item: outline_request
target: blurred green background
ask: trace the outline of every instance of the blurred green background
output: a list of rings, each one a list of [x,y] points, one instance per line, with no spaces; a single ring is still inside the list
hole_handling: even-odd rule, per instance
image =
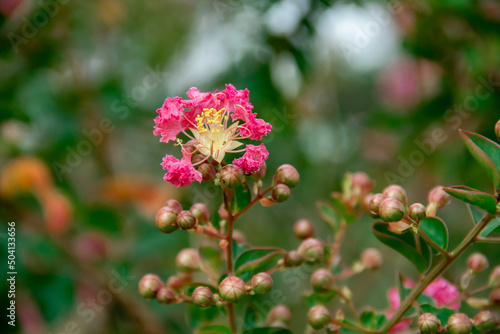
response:
[[[376,182],[376,192],[393,182],[406,187],[410,202],[426,202],[426,194],[433,186],[462,184],[492,192],[486,173],[475,163],[460,140],[457,129],[464,128],[494,139],[494,125],[500,117],[500,2],[492,0],[365,1],[301,0],[265,1],[210,0],[138,1],[0,0],[0,133],[2,273],[7,272],[6,234],[8,221],[16,222],[16,285],[17,325],[14,329],[2,319],[1,333],[191,333],[185,305],[162,306],[139,298],[136,282],[146,273],[153,272],[165,279],[175,273],[175,253],[200,239],[183,231],[165,236],[154,227],[154,214],[166,199],[178,198],[186,209],[196,200],[207,197],[212,210],[222,203],[213,185],[194,185],[186,189],[175,189],[162,180],[161,158],[167,153],[178,154],[178,148],[160,142],[152,133],[156,111],[168,96],[182,96],[192,85],[203,91],[221,90],[227,82],[250,90],[250,100],[259,116],[273,125],[273,131],[263,140],[269,151],[267,183],[278,166],[287,162],[300,170],[301,182],[288,202],[268,208],[258,207],[242,218],[237,227],[253,245],[295,249],[299,243],[292,235],[293,222],[302,217],[314,221],[318,235],[333,238],[316,211],[315,201],[328,198],[347,171],[366,171]],[[382,269],[348,280],[357,306],[387,307],[385,292],[395,281],[396,269],[415,279],[418,272],[403,258],[374,239],[370,229],[372,220],[366,215],[349,230],[342,251],[344,263],[352,263],[366,247],[378,247],[385,257]],[[292,306],[294,334],[305,330],[305,313],[298,286],[309,287],[308,278],[284,277],[282,273],[274,274],[275,288],[285,294],[279,302]],[[471,225],[465,205],[454,201],[439,213],[450,225],[452,247]],[[473,248],[487,254],[491,267],[499,263],[497,246],[478,245]],[[462,258],[445,276],[456,284],[465,267]],[[258,301],[265,313],[274,304],[263,296]],[[7,305],[7,284],[2,283],[1,300]],[[476,283],[483,284],[489,273],[483,273]],[[109,284],[117,284],[113,295]]]

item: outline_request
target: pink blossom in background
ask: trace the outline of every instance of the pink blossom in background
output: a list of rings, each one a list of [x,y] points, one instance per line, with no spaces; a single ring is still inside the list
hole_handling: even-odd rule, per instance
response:
[[[178,145],[182,146],[183,157],[181,161],[171,155],[167,155],[163,160],[162,167],[167,170],[164,180],[178,187],[184,187],[195,181],[201,182],[202,176],[194,167],[210,159],[220,164],[228,153],[236,153],[247,152],[241,157],[233,162],[247,174],[256,172],[268,157],[269,153],[263,144],[258,146],[249,144],[243,149],[237,149],[244,145],[240,140],[249,139],[259,141],[272,130],[272,126],[258,117],[249,101],[249,89],[237,90],[229,83],[223,91],[207,92],[201,92],[196,88],[192,88],[187,92],[188,100],[184,100],[179,97],[167,98],[162,107],[157,110],[158,115],[155,119],[154,135],[160,136],[160,142],[176,141]],[[205,156],[204,160],[193,165],[190,157],[198,154]],[[179,137],[181,133],[189,139],[185,144]],[[189,145],[195,149],[190,151],[185,147]]]
[[[449,282],[443,278],[439,278],[439,279],[435,281],[428,285],[426,289],[424,290],[424,294],[432,298],[435,302],[437,307],[447,307],[453,309],[458,310],[460,306],[459,302],[449,305],[447,305],[456,300],[459,296],[459,292],[457,287]]]

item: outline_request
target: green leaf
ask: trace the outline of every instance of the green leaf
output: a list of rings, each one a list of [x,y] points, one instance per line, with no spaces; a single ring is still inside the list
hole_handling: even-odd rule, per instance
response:
[[[319,213],[321,217],[332,229],[335,232],[339,230],[340,220],[338,215],[334,207],[333,209],[332,205],[324,201],[318,201],[316,204]]]
[[[420,305],[420,307],[424,313],[432,313],[436,315],[440,321],[443,326],[447,323],[450,316],[456,313],[456,311],[451,309],[445,308],[437,308],[431,305],[427,304]]]
[[[199,329],[194,333],[198,334],[231,334],[231,330],[227,327],[222,325],[207,325],[209,326],[205,326]]]
[[[395,250],[404,256],[414,264],[420,273],[424,273],[429,267],[431,263],[431,253],[429,247],[425,241],[420,236],[420,251],[417,250],[417,246],[415,242],[414,234],[409,230],[400,234],[395,233],[389,230],[389,223],[383,222],[377,222],[372,225],[372,230],[375,235],[381,242]]]
[[[199,248],[199,250],[200,256],[204,264],[208,266],[210,270],[216,274],[218,274],[220,270],[221,264],[222,263],[221,254],[216,248],[209,246],[203,246]]]
[[[443,188],[444,191],[451,195],[459,199],[464,202],[471,204],[480,208],[491,214],[496,214],[496,201],[494,197],[489,194],[480,191],[469,187],[463,186],[453,186],[451,187]]]
[[[495,218],[484,228],[480,235],[480,237],[486,237],[492,233],[495,232],[500,232],[496,230],[500,225],[500,218]],[[483,214],[473,206],[468,205],[473,220],[476,224],[482,219],[483,215]]]
[[[233,261],[234,261],[245,251],[249,249],[249,247],[243,244],[238,244],[236,240],[233,239]]]
[[[334,194],[333,196],[332,194],[332,201],[337,212],[344,220],[348,225],[353,223],[355,221],[356,217],[353,213],[349,212],[348,208],[346,206],[339,197]]]
[[[195,305],[189,304],[188,307],[188,318],[193,328],[198,326],[203,323],[212,322],[218,316],[220,312],[219,308],[215,306],[211,306],[207,308],[202,309],[194,306]],[[206,334],[210,332],[208,332],[201,332]],[[219,332],[212,332],[215,333],[221,333]]]
[[[260,312],[258,312],[255,308],[250,306],[245,311],[244,321],[243,328],[245,330],[251,329],[257,326],[258,323],[260,319],[259,320]]]
[[[259,328],[254,328],[244,331],[243,334],[291,334],[293,333],[289,330],[284,328],[270,327],[263,327]]]
[[[286,252],[284,250],[277,248],[255,248],[244,251],[236,260],[234,270],[235,268],[235,275],[241,278],[245,281],[249,280],[253,275],[270,269],[275,266],[278,260],[283,257]]]
[[[478,134],[462,130],[459,131],[467,147],[472,155],[487,172],[493,183],[495,189],[498,189],[500,185],[500,146],[494,142]]]
[[[323,305],[327,304],[334,299],[337,295],[336,290],[332,290],[324,293],[311,292],[313,293],[305,294],[303,296],[303,301],[307,309],[319,304],[323,304]]]
[[[251,192],[247,182],[246,181],[240,186],[236,187],[233,191],[231,201],[231,205],[233,213],[234,214],[235,214],[245,207],[245,206],[249,204],[251,200]]]
[[[444,250],[446,250],[448,246],[449,236],[448,230],[446,225],[443,220],[437,217],[426,217],[419,222],[419,228],[433,241]],[[432,248],[437,255],[439,251]]]
[[[378,314],[373,311],[366,311],[361,314],[360,319],[361,323],[362,323],[364,328],[366,329],[375,330],[379,329],[387,320],[387,318],[382,314]]]

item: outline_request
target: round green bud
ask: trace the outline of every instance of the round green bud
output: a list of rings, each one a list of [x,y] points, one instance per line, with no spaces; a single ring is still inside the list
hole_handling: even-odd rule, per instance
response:
[[[326,326],[330,321],[331,317],[330,313],[326,307],[322,305],[318,305],[313,307],[309,310],[309,311],[307,315],[308,322],[313,329],[318,330]]]
[[[197,203],[193,204],[190,210],[194,217],[196,217],[199,224],[203,225],[209,222],[210,216],[209,210],[206,204],[202,203]]]
[[[291,251],[287,253],[286,253],[284,257],[284,263],[285,267],[290,268],[300,266],[302,262],[302,258],[300,254],[296,251]]]
[[[163,284],[161,280],[157,275],[153,274],[145,274],[147,275],[143,276],[139,282],[138,288],[141,296],[146,299],[151,299],[155,298],[158,291],[162,288]]]
[[[473,320],[474,326],[480,333],[488,333],[490,332],[496,327],[497,323],[495,318],[491,312],[486,310],[487,311],[482,311],[475,316]]]
[[[413,203],[409,208],[409,215],[411,219],[418,222],[425,218],[426,216],[426,208],[423,204],[419,203]]]
[[[291,194],[291,190],[287,185],[283,184],[277,184],[272,190],[271,197],[274,201],[280,203],[284,202],[289,199]]]
[[[198,167],[198,171],[202,174],[202,177],[203,181],[207,182],[211,182],[212,181],[216,178],[217,172],[216,168],[211,164],[209,163],[203,163]]]
[[[382,194],[389,198],[394,198],[399,200],[405,207],[407,204],[407,197],[406,192],[404,188],[398,185],[390,185],[383,190]]]
[[[447,324],[448,332],[451,334],[470,334],[473,326],[471,319],[466,315],[462,313],[457,313],[452,315],[451,315],[449,319]]]
[[[251,280],[252,291],[256,294],[264,294],[272,290],[273,285],[273,281],[270,275],[264,272],[262,272],[253,276]]]
[[[164,206],[167,206],[174,210],[174,213],[175,211],[178,215],[182,210],[182,207],[178,201],[174,199],[170,199],[165,202]]]
[[[375,218],[379,218],[379,211],[381,203],[387,198],[386,196],[380,193],[373,195],[371,198],[368,206],[370,215]]]
[[[396,222],[401,220],[405,215],[405,208],[403,204],[400,200],[393,198],[387,198],[380,204],[379,214],[382,219],[387,222]]]
[[[441,325],[440,321],[435,314],[431,313],[424,313],[419,317],[418,322],[418,326],[422,334],[436,334],[439,332]]]
[[[157,302],[161,304],[168,305],[172,303],[176,300],[176,296],[174,292],[170,289],[166,287],[161,287],[157,293],[156,296]]]
[[[155,224],[158,229],[163,232],[167,234],[171,233],[179,228],[176,221],[178,214],[171,208],[167,206],[163,206],[157,213],[156,216]]]
[[[308,238],[314,237],[314,229],[310,221],[306,219],[300,219],[294,224],[293,231],[296,237],[300,239],[300,240],[304,240]]]
[[[382,264],[383,260],[381,253],[377,249],[373,248],[368,248],[363,251],[361,255],[361,262],[364,267],[369,269],[372,270],[378,269]]]
[[[241,299],[246,295],[246,289],[244,281],[240,278],[235,276],[228,276],[220,283],[219,290],[220,296],[225,300],[233,303],[237,302]]]
[[[278,322],[285,323],[285,324],[290,323],[291,319],[291,313],[289,309],[286,306],[282,305],[275,305],[271,310],[268,315],[267,319],[268,323],[274,323]]]
[[[498,288],[492,291],[491,292],[489,296],[490,303],[496,306],[500,306],[500,288]]]
[[[315,292],[326,292],[331,290],[333,286],[334,282],[334,278],[331,272],[328,270],[324,268],[319,268],[321,269],[318,269],[312,274],[311,279],[311,283],[313,288]]]
[[[315,262],[322,259],[324,256],[324,247],[322,243],[318,240],[314,238],[308,238],[301,243],[298,249],[298,252],[304,261],[309,262]]]
[[[197,271],[200,267],[200,258],[199,254],[197,250],[192,248],[188,248],[182,250],[177,254],[175,262],[178,270],[181,272],[190,273]]]
[[[214,297],[212,292],[211,291],[208,287],[200,286],[193,291],[192,296],[193,305],[197,307],[204,308],[208,307],[212,305],[214,301]]]
[[[185,210],[186,211],[181,211],[178,215],[176,221],[178,226],[183,230],[187,230],[191,229],[195,227],[197,223],[197,220],[195,216],[189,211]]]
[[[225,166],[220,170],[220,179],[223,185],[224,185],[229,188],[234,188],[242,184],[242,183],[244,179],[244,175],[243,170],[240,169],[234,165],[230,164]]]
[[[298,184],[300,180],[300,176],[296,169],[292,165],[286,164],[282,164],[277,170],[273,178],[273,183],[277,185],[278,184],[284,184],[290,188],[291,189],[298,185]]]
[[[467,261],[468,267],[475,273],[479,273],[483,271],[488,267],[489,263],[486,257],[482,254],[478,252],[477,252],[470,255]]]

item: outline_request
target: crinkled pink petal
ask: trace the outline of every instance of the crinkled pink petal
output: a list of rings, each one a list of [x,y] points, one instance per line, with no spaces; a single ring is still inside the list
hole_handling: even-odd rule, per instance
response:
[[[435,302],[437,307],[441,307],[446,306],[450,308],[458,310],[460,306],[458,302],[451,305],[447,305],[456,300],[459,296],[459,292],[457,287],[449,282],[443,278],[439,278],[438,280],[428,285],[426,289],[424,290],[424,294],[432,298]]]
[[[181,118],[184,108],[180,97],[175,97],[173,98],[167,98],[161,108],[157,110],[159,115],[155,118],[155,122],[154,135],[161,135],[160,142],[167,142],[171,140],[175,140],[178,134],[185,129],[185,127]]]
[[[249,138],[255,140],[261,140],[263,136],[267,135],[272,129],[272,125],[268,123],[263,120],[264,119],[259,119],[253,118],[252,120],[245,125],[245,127],[247,127],[250,132],[250,134]]]
[[[232,120],[240,119],[246,122],[246,115],[252,111],[253,107],[249,102],[249,93],[248,89],[240,90],[236,90],[234,86],[230,84],[226,84],[226,89],[220,92],[216,90],[215,95],[219,101],[220,108],[225,108],[228,113],[232,116]]]
[[[188,150],[183,150],[183,157],[180,162],[177,158],[170,155],[164,157],[162,165],[164,169],[168,169],[166,174],[164,176],[164,180],[169,183],[177,187],[185,187],[190,185],[193,181],[197,181],[201,183],[202,178],[202,174],[194,169],[191,163],[190,154]]]
[[[395,287],[391,287],[388,291],[387,297],[389,301],[390,306],[390,310],[395,310],[399,307],[400,303],[400,298],[398,289]]]
[[[264,145],[264,144],[257,146],[250,144],[246,146],[246,151],[244,155],[240,158],[233,160],[233,164],[244,171],[247,175],[258,171],[260,167],[268,157],[269,154]]]
[[[184,123],[183,123],[186,127],[195,128],[196,123],[195,119],[204,109],[208,109],[212,108],[219,109],[219,102],[214,96],[211,92],[205,92],[201,93],[197,88],[191,87],[187,93],[187,95],[191,100],[182,100],[183,106],[191,110],[184,112]]]

